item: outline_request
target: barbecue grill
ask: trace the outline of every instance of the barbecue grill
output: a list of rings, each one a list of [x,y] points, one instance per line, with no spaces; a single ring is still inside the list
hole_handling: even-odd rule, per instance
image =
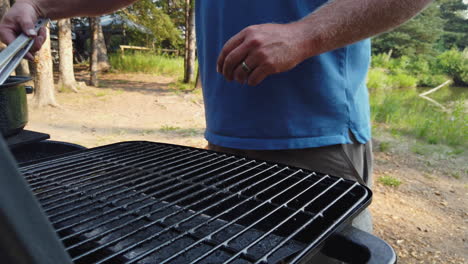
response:
[[[25,194],[20,200],[33,209],[27,213],[33,215],[41,235],[25,232],[24,228],[13,222],[23,214],[19,208],[10,218],[7,206],[1,203],[0,222],[11,223],[0,239],[0,257],[15,259],[20,252],[34,260],[26,263],[159,263],[310,263],[320,250],[328,256],[352,263],[396,263],[395,253],[385,242],[371,235],[349,227],[349,222],[371,202],[372,193],[369,189],[355,182],[301,169],[199,149],[151,142],[125,142],[81,151],[32,162],[20,164],[19,169],[35,198],[29,197],[27,188],[20,183],[11,185],[13,195]],[[37,199],[43,212],[34,204]],[[9,245],[4,241],[19,241]],[[24,189],[16,193],[16,187]],[[17,180],[24,180],[16,175]]]

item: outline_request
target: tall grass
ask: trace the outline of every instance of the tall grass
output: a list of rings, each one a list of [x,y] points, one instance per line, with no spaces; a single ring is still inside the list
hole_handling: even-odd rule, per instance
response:
[[[436,97],[441,103],[449,107],[452,111],[446,112],[417,96],[422,91],[403,89],[398,89],[377,93],[371,94],[371,105],[372,119],[374,123],[383,123],[392,130],[420,138],[431,144],[436,144],[441,143],[456,146],[468,146],[468,117],[464,102],[466,99],[466,88],[453,88],[440,91]]]
[[[152,54],[148,52],[137,52],[135,53],[130,53],[125,55],[119,54],[111,54],[109,59],[112,66],[115,70],[122,72],[137,72],[154,74],[169,75],[177,76],[178,77],[183,76],[183,67],[184,63],[183,58],[179,57],[172,57],[161,55]]]

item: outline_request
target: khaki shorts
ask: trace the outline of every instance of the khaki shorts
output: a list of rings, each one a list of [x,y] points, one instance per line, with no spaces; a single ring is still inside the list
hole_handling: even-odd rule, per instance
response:
[[[285,150],[249,150],[235,149],[218,146],[210,143],[208,145],[208,149],[240,156],[283,164],[322,173],[357,181],[370,187],[372,184],[372,148],[370,140],[367,144],[361,144],[353,139],[353,143],[314,148]]]

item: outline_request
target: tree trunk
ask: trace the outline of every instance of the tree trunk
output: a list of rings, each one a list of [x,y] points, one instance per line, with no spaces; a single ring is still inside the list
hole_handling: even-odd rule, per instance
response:
[[[0,18],[4,18],[3,17],[10,7],[10,1],[8,0],[0,0]]]
[[[196,50],[195,49],[196,42],[195,41],[196,37],[195,28],[195,15],[194,0],[186,0],[186,26],[185,47],[184,70],[184,83],[189,83],[193,79],[195,72],[195,54]]]
[[[29,66],[28,61],[23,59],[20,64],[17,68],[16,71],[16,75],[19,76],[29,76],[31,74]]]
[[[78,92],[77,89],[78,84],[75,79],[73,64],[73,48],[72,39],[71,24],[70,19],[63,19],[58,21],[58,27],[59,49],[59,86],[61,90],[65,91],[69,91]]]
[[[100,18],[98,17],[94,17],[96,18],[90,18],[91,36],[91,46],[90,67],[91,79],[90,77],[91,85],[96,87],[99,85],[98,80],[98,73],[99,69],[98,64],[99,44],[98,46],[99,29],[98,27],[100,23]]]
[[[103,32],[102,27],[100,23],[100,18],[97,26],[98,28],[98,70],[102,72],[106,72],[110,69],[110,65],[107,54],[107,49],[105,39]]]
[[[8,0],[0,0],[0,20],[1,20],[10,7],[10,1]],[[0,50],[2,50],[7,47],[6,46],[4,43],[0,42]]]
[[[34,82],[35,86],[35,93],[33,99],[33,105],[40,107],[49,105],[52,106],[58,106],[55,97],[55,91],[53,75],[53,68],[50,43],[49,32],[48,28],[46,28],[47,34],[46,40],[40,51],[36,53],[35,62],[35,78]]]

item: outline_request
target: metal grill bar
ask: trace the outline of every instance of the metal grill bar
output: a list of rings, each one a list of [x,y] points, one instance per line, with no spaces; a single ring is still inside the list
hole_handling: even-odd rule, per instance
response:
[[[257,220],[233,236],[228,239],[224,241],[219,245],[211,250],[207,252],[190,263],[195,263],[203,259],[213,253],[214,251],[222,246],[228,246],[229,242],[233,240],[252,228],[259,223],[264,220],[269,216],[281,209],[281,207],[277,207],[266,215]],[[262,206],[270,202],[271,202],[272,198],[264,202],[260,205],[250,210],[246,213],[238,217],[233,221],[218,229],[208,236],[211,236],[232,225],[236,222],[249,214],[253,212]],[[297,195],[287,201],[285,204],[289,203],[314,187],[324,179],[323,177],[322,179],[307,188]],[[333,186],[334,186],[340,181],[338,180],[331,186],[321,193],[319,195],[317,198],[322,195]],[[242,251],[242,254],[246,254],[248,251]],[[314,198],[309,204],[315,200]],[[207,240],[207,237],[203,238]]]
[[[162,218],[160,218],[144,226],[144,227],[134,231],[124,236],[109,242],[102,246],[86,253],[86,255],[84,254],[75,258],[74,260],[79,259],[83,257],[100,249],[104,248],[138,232],[142,230],[164,221],[164,220],[170,216],[166,215]],[[112,232],[140,219],[141,219],[147,216],[163,210],[184,200],[194,196],[197,194],[207,190],[208,187],[203,189],[196,192],[189,197],[185,197],[163,207],[152,211],[141,217],[125,223],[117,227],[112,229],[111,233]],[[244,180],[240,181],[237,185],[238,185],[267,171],[271,169],[270,167]],[[225,182],[242,174],[251,170],[250,168],[249,170],[231,177],[222,181]],[[131,248],[120,251],[121,252],[117,254],[111,255],[113,257],[120,254],[125,251],[131,249]],[[111,232],[102,233],[97,237],[103,236]],[[253,168],[254,169],[264,165],[264,163],[258,165]],[[203,201],[213,197],[211,194],[210,196],[202,200]],[[136,247],[139,243],[132,245],[132,248]],[[195,204],[200,203],[200,201],[189,205],[192,206]],[[180,209],[176,213],[183,211],[184,210]],[[106,259],[100,261],[102,262],[108,259]],[[151,236],[155,238],[155,235]],[[146,239],[149,240],[150,238]]]
[[[338,202],[338,200],[342,198],[346,195],[353,189],[357,187],[359,185],[356,183],[350,187],[335,200],[326,207],[323,209],[315,216],[304,224],[302,228],[296,230],[286,238],[282,241],[273,249],[269,252],[264,255],[260,260],[256,262],[256,264],[261,263],[267,263],[268,259],[269,256],[273,254],[273,252],[277,250],[283,246],[287,241],[295,237],[298,233],[302,231],[308,226],[315,221],[317,217],[322,216],[323,216],[324,212],[328,210],[331,206]],[[291,262],[299,261],[298,260],[298,258],[303,257],[303,253],[302,255],[296,256],[296,260]],[[318,240],[326,234],[322,234],[321,236],[317,237],[316,241]],[[311,246],[309,246],[304,250],[309,250]],[[359,200],[361,201],[365,198],[363,197]],[[303,207],[302,210],[306,208],[307,207]],[[347,211],[350,212],[351,209]]]
[[[224,263],[229,263],[233,261],[238,256],[242,254],[246,254],[249,249],[257,243],[259,242],[269,235],[273,233],[273,231],[279,228],[287,222],[292,219],[307,208],[311,204],[314,202],[322,195],[339,183],[339,180],[325,190],[318,196],[309,202],[297,211],[289,216],[271,229],[271,231],[267,232],[258,238],[253,242],[244,248],[244,250],[234,255]],[[333,201],[325,208],[318,213],[307,222],[306,225],[298,229],[293,232],[292,236],[291,238],[291,234],[289,238],[290,239],[295,235],[301,231],[304,230],[306,226],[314,221],[319,217],[323,217],[323,213],[351,190],[355,186],[353,186],[347,190],[335,200]],[[266,262],[267,258],[263,257],[258,263]],[[266,218],[265,216],[263,220]],[[258,221],[259,222],[262,220]]]
[[[162,178],[168,178],[164,181],[156,185],[152,186],[150,188],[161,186],[175,180],[175,179],[167,177],[163,175],[159,175],[158,177],[154,178],[155,174],[150,174],[143,177],[137,178],[132,180],[131,182],[136,182],[139,180],[145,179],[152,178],[152,179],[136,185],[132,185],[132,188],[136,188],[147,185],[151,183],[156,182]],[[113,197],[126,192],[131,192],[130,196],[124,197],[127,198],[132,197],[142,193],[146,192],[150,187],[149,187],[139,192],[133,192],[129,189],[124,189],[120,191],[113,193],[112,195],[101,198],[101,199],[108,200],[108,198]],[[124,182],[114,186],[110,188],[105,189],[93,194],[94,195],[98,195],[110,191],[114,189],[118,189],[119,187],[123,187],[129,184],[129,182]],[[82,212],[78,215],[74,215],[70,216],[70,218],[78,216],[87,212],[105,207],[107,205],[103,205],[84,212]],[[80,207],[86,206],[86,205],[94,203],[94,201],[88,202],[90,203],[80,205]],[[108,204],[113,202],[117,202],[121,200],[125,198],[118,199],[111,202],[106,203]],[[105,186],[99,186],[95,189],[99,189]],[[58,215],[50,215],[51,219],[52,218]],[[125,179],[133,177],[131,176],[124,178]],[[61,222],[67,219],[60,219]],[[78,208],[73,208],[69,210],[74,210]],[[121,182],[123,179],[120,179]],[[85,199],[87,198],[82,198]],[[136,202],[139,200],[135,201]],[[56,223],[58,222],[53,222]]]
[[[86,168],[92,168],[96,165],[100,165],[104,161],[107,165],[109,162],[105,160],[96,159],[91,159],[87,157],[83,157],[83,159],[78,160],[74,162],[72,161],[64,163],[60,163],[56,165],[47,166],[42,169],[47,169],[48,175],[46,179],[40,177],[34,180],[42,180],[41,184],[48,183],[57,183],[57,181],[63,179],[70,180],[84,176],[79,173],[82,171],[86,171]],[[80,167],[80,171],[75,168],[86,163],[88,165],[84,167]],[[33,180],[30,180],[30,186],[35,187],[36,185]],[[116,155],[111,152],[102,157],[106,158],[110,155]],[[70,179],[69,176],[78,174],[79,176]],[[63,168],[68,166],[68,165],[73,165],[69,170]],[[34,171],[35,173],[40,175],[41,171]],[[33,192],[41,187],[37,188],[32,188]],[[71,175],[67,175],[68,171],[72,173]],[[53,175],[61,175],[54,178]],[[97,172],[96,170],[92,172]]]
[[[175,151],[169,148],[165,148],[161,147],[163,148],[158,148],[157,147],[158,151],[154,151],[154,149],[148,149],[144,150],[145,152],[141,151],[137,153],[140,154],[147,152],[146,151],[150,152],[149,156],[150,155],[157,156],[168,153],[169,152],[177,153],[182,152],[186,152],[189,150],[183,150]],[[126,162],[130,160],[131,161],[136,160],[142,157],[147,157],[148,155],[145,156],[135,155],[130,155],[132,156],[122,159],[120,159],[117,165],[121,165],[119,166],[126,165]],[[101,157],[98,159],[93,159],[93,164],[101,164],[103,161],[106,164],[115,165],[112,163],[112,159],[105,159],[105,157]],[[70,180],[69,175],[63,175],[65,171],[61,171],[58,174],[63,176],[55,178],[51,178],[52,174],[48,173],[48,179],[52,179],[55,183],[58,179],[64,178],[68,180]],[[72,166],[71,171],[74,172],[77,170],[72,168],[76,166],[76,163],[70,162]],[[67,164],[60,164],[62,167],[69,164],[65,163]],[[162,155],[164,156],[159,156],[164,158],[166,156]],[[109,154],[107,155],[111,155],[113,154]]]
[[[210,240],[213,235],[229,226],[233,224],[238,220],[244,217],[264,205],[270,202],[275,198],[280,196],[299,184],[302,183],[310,178],[310,176],[315,175],[314,173],[308,175],[294,184],[287,188],[282,191],[261,204],[245,213],[230,223],[222,227],[201,239],[200,242],[204,240]],[[219,217],[235,209],[239,206],[248,201],[255,198],[256,196],[269,190],[275,186],[292,177],[296,175],[299,172],[297,171],[289,175],[287,178],[286,178],[274,185],[264,190],[257,194],[250,197],[250,199],[245,200],[241,203],[215,216],[210,218],[207,223],[204,223],[189,230],[187,233],[193,233],[197,229],[206,224],[211,222],[215,220]],[[191,248],[186,248],[185,250],[181,251],[169,258],[160,263],[166,263],[184,253]],[[147,251],[143,256],[138,256],[139,260],[152,253]],[[230,241],[226,241],[219,245],[226,247],[228,242]],[[232,195],[240,194],[246,190],[241,191]],[[324,179],[323,178],[316,182],[316,185]],[[136,259],[132,259],[131,263],[138,260]],[[198,240],[193,246],[194,245],[198,244]],[[217,249],[212,249],[212,252]],[[208,254],[207,255],[211,254],[211,252]],[[245,189],[249,189],[249,187]]]
[[[351,215],[362,209],[370,200],[370,194],[365,187],[349,181],[292,168],[191,148],[147,142],[129,142],[111,145],[84,151],[34,164],[26,164],[21,169],[35,192],[73,260],[78,263],[206,263],[267,263],[276,262],[296,253],[291,263],[297,263],[302,257],[310,252]]]
[[[67,165],[73,164],[74,165],[79,161],[90,157],[97,158],[100,154],[102,155],[108,153],[115,155],[115,151],[123,150],[127,152],[135,151],[139,149],[146,148],[151,148],[151,146],[139,145],[133,145],[129,146],[116,146],[112,148],[100,148],[86,152],[81,152],[76,154],[42,162],[35,164],[25,166],[20,169],[25,176],[31,173],[39,173],[41,172],[34,169],[40,168],[44,170],[50,170],[57,167],[62,168]],[[161,147],[167,147],[166,145]]]
[[[113,254],[108,257],[104,259],[99,261],[98,263],[103,263],[108,260],[112,259],[114,257],[122,254],[127,251],[140,245],[160,235],[165,232],[186,222],[197,216],[202,214],[206,211],[215,206],[220,204],[241,193],[242,192],[238,192],[233,194],[227,198],[224,198],[220,201],[207,208],[203,209],[194,215],[184,220],[174,224],[171,226],[166,228],[155,234],[140,242]],[[215,220],[218,217],[212,217],[205,222],[178,236],[171,240],[175,240],[188,234],[192,234],[197,229]],[[237,186],[271,169],[270,167],[254,175],[239,182],[231,187]],[[146,226],[145,228],[162,221],[169,216],[165,216],[164,218],[160,218]],[[236,208],[240,205],[249,200],[245,200],[245,201],[232,207],[232,208],[218,215],[219,216]],[[267,178],[258,183],[259,184],[264,181],[270,178],[275,176],[287,168],[283,168],[285,169],[273,174]],[[189,205],[185,207],[185,209],[191,207],[207,199],[203,199],[203,200]],[[166,246],[166,243],[161,245],[157,248],[154,249],[157,250]],[[226,190],[219,190],[216,195]],[[206,198],[211,198],[215,195],[213,194]],[[180,209],[177,213],[183,211],[184,209]],[[247,190],[253,187],[248,187],[244,189]],[[113,243],[118,241],[112,241]]]
[[[44,203],[43,206],[47,206],[49,204],[56,203],[61,200],[65,200],[71,198],[71,197],[79,195],[80,194],[75,193],[74,194],[67,196],[61,196],[61,198],[47,203]],[[79,183],[85,181],[88,181],[94,178],[86,178],[82,180],[84,181],[74,182],[77,183]],[[83,176],[96,173],[96,171],[90,171],[90,172],[84,175],[80,175]],[[180,158],[184,155],[180,155],[172,158],[174,159]],[[164,161],[154,163],[155,166],[166,161],[162,160]],[[67,204],[72,202],[74,201],[68,201],[70,202],[64,204],[60,204],[60,206],[66,205]],[[57,188],[64,187],[60,185],[62,183],[57,183],[59,186]],[[93,185],[97,183],[95,182],[91,183],[87,185]],[[99,178],[103,177],[103,175],[102,175],[95,176]],[[40,197],[41,200],[45,199],[44,197]],[[128,172],[128,168],[120,168],[122,169],[126,169]],[[197,155],[192,155],[192,157],[195,157]],[[80,188],[86,187],[84,186],[80,186]],[[175,154],[173,153],[169,154],[171,155]],[[42,193],[38,193],[39,196]],[[77,178],[81,178],[80,176]],[[182,160],[184,159],[179,159]],[[42,188],[44,187],[39,187]]]
[[[72,225],[66,226],[59,229],[56,231],[60,231],[62,230],[71,228],[75,226],[80,225],[103,216],[104,215],[96,215],[96,216],[83,220]],[[193,188],[193,186],[188,186],[178,191],[165,196],[163,196],[163,198],[158,199],[157,202],[163,201],[165,199],[178,195],[191,188]],[[155,195],[163,193],[168,190],[169,190],[175,187],[173,186],[169,186],[171,187],[168,187],[151,194],[151,195]],[[113,220],[117,220],[124,216],[131,214],[131,212],[128,213],[124,214],[123,214],[117,217],[112,218]],[[104,222],[97,226],[95,226],[92,228],[98,227],[108,222]],[[149,199],[151,197],[146,195],[145,199]],[[115,208],[110,211],[113,211],[118,210],[118,208]],[[182,182],[175,185],[177,186],[183,184]],[[125,205],[119,207],[119,208],[124,209]],[[139,208],[140,210],[148,206],[143,206],[145,207]],[[225,160],[230,159],[232,159],[230,157]],[[195,193],[190,196],[190,197],[194,195]],[[136,203],[137,202],[133,202],[132,204]]]

